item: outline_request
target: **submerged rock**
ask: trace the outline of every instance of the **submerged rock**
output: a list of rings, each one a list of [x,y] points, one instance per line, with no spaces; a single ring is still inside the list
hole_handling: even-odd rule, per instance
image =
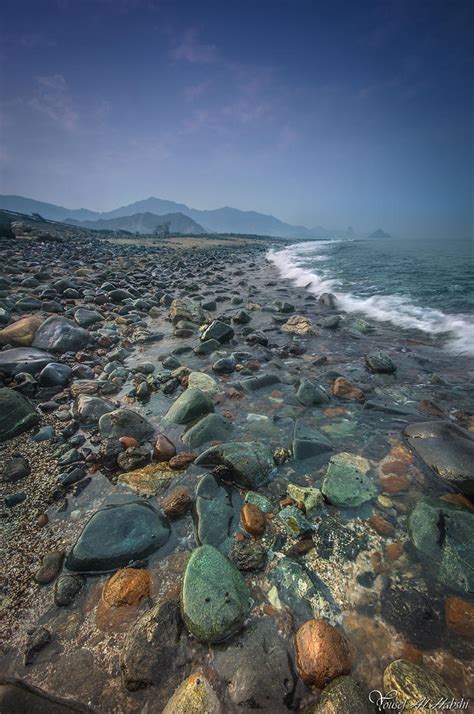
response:
[[[92,710],[77,702],[55,697],[40,689],[31,685],[18,680],[10,681],[4,679],[0,684],[0,711],[11,714],[57,714],[93,714]]]
[[[222,464],[229,469],[232,480],[238,485],[255,490],[269,479],[271,473],[274,468],[274,464],[271,450],[259,442],[228,442],[221,445],[211,447],[202,453],[195,461],[195,465]]]
[[[330,402],[329,398],[324,389],[308,380],[305,379],[301,381],[296,395],[300,403],[306,406],[313,406]]]
[[[20,393],[14,390],[7,388],[0,388],[0,442],[6,441],[34,426],[39,420],[39,416],[34,407],[28,399]]]
[[[183,618],[190,632],[200,641],[211,643],[223,641],[241,629],[249,613],[250,607],[250,595],[241,574],[230,561],[215,548],[209,545],[203,545],[194,551],[187,565],[182,585],[181,606]]]
[[[186,424],[195,420],[209,413],[214,411],[214,406],[212,401],[208,395],[198,389],[192,388],[188,388],[176,399],[164,417],[166,421],[178,424]]]
[[[138,604],[143,598],[148,596],[150,592],[151,581],[149,571],[143,568],[124,568],[114,573],[105,584],[102,593],[102,600],[108,607],[118,607]]]
[[[221,343],[229,342],[234,336],[234,331],[232,327],[226,323],[219,320],[214,320],[204,331],[201,336],[201,341],[203,342],[214,339]]]
[[[376,496],[378,492],[374,484],[366,475],[370,468],[369,461],[355,454],[341,453],[332,456],[321,488],[323,494],[331,504],[341,507],[356,507]]]
[[[324,689],[318,703],[309,705],[303,710],[302,714],[342,714],[346,712],[352,714],[375,714],[375,708],[370,702],[369,697],[369,693],[365,687],[358,681],[349,675],[343,675],[332,680]]]
[[[86,524],[66,559],[66,567],[71,571],[88,573],[105,572],[128,565],[133,560],[143,559],[165,544],[170,536],[170,528],[167,519],[153,508],[147,501],[139,500],[116,505],[109,505],[95,512]]]
[[[166,693],[176,688],[189,673],[190,667],[185,634],[178,603],[174,601],[167,601],[163,604],[159,603],[146,612],[133,624],[128,633],[120,657],[120,664],[124,686],[132,692],[152,685],[156,687],[153,695],[158,709],[164,706],[167,697]]]
[[[367,366],[370,371],[377,373],[392,373],[396,371],[396,365],[387,354],[379,350],[366,355],[365,360]]]
[[[201,305],[188,298],[176,298],[171,303],[169,313],[170,318],[175,325],[182,320],[191,322],[197,324],[203,323],[206,319],[206,313],[201,306]]]
[[[229,700],[240,712],[247,713],[255,710],[269,714],[286,711],[292,705],[296,682],[296,678],[288,646],[279,633],[275,622],[267,616],[251,624],[229,644],[214,648],[213,664],[221,680],[228,683]]]
[[[239,526],[239,517],[241,500],[237,491],[217,482],[211,474],[206,474],[200,480],[196,491],[195,514],[195,532],[196,540],[199,545],[209,544],[223,552],[226,556],[233,541],[233,535]]]
[[[383,684],[385,692],[394,692],[395,700],[399,707],[403,702],[421,702],[425,700],[433,705],[443,700],[451,700],[455,697],[444,681],[438,674],[427,668],[402,659],[390,663],[386,668],[383,675]],[[440,714],[446,709],[441,706],[435,709],[421,709],[421,711],[432,711],[436,714]]]
[[[294,428],[292,449],[294,457],[301,460],[312,458],[321,454],[333,450],[332,442],[324,435],[315,429],[308,426],[296,420]]]
[[[196,673],[189,676],[176,690],[161,714],[221,714],[222,708],[218,698],[214,690],[205,676],[201,673]]]
[[[194,448],[198,447],[210,441],[225,441],[229,436],[233,429],[232,423],[219,414],[211,413],[202,418],[198,423],[192,426],[183,434],[182,438],[183,442]]]
[[[339,631],[324,620],[318,619],[311,619],[300,626],[295,636],[296,665],[299,676],[307,686],[315,686],[322,690],[330,682],[337,677],[348,674],[351,670],[351,660],[347,641]]]
[[[281,330],[285,332],[301,335],[318,335],[318,329],[313,324],[310,319],[301,315],[294,315],[287,320],[281,327]]]
[[[474,496],[474,434],[452,423],[445,421],[434,421],[412,424],[406,427],[405,434],[410,445],[425,463],[441,478],[449,484],[455,487],[464,494],[470,496]]]
[[[418,551],[429,560],[429,567],[437,579],[448,587],[461,592],[472,592],[474,588],[474,513],[463,509],[459,509],[450,506],[445,502],[422,499],[417,503],[408,516],[407,526],[410,539]]]
[[[300,624],[313,617],[323,617],[332,621],[334,620],[339,611],[329,590],[315,573],[310,571],[301,563],[288,557],[283,557],[278,562],[276,566],[270,573],[270,579],[277,594],[276,606],[281,607],[281,601],[287,605],[292,612],[296,622]]]

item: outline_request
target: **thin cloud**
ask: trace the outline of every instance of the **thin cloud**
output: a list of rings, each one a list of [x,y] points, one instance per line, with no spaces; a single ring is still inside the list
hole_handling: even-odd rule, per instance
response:
[[[191,63],[204,64],[209,64],[214,63],[219,59],[219,54],[216,46],[199,42],[198,36],[198,32],[196,28],[190,28],[184,32],[180,41],[171,53],[172,58],[176,60],[183,60]]]
[[[37,91],[36,96],[29,101],[29,105],[36,110],[45,114],[52,120],[60,125],[64,128],[70,131],[76,128],[79,117],[78,113],[74,110],[68,89],[66,80],[62,74],[54,74],[56,75],[41,76],[36,78],[37,84]]]

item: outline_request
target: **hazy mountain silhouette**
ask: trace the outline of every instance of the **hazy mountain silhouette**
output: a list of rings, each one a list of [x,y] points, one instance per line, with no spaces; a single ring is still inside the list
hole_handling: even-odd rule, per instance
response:
[[[162,215],[158,215],[147,212],[105,219],[103,218],[96,220],[78,221],[74,219],[66,219],[66,222],[86,228],[97,230],[123,230],[145,234],[153,233],[160,227],[167,223],[169,224],[168,228],[171,233],[198,234],[206,233],[206,230],[194,220],[180,212],[168,213]]]

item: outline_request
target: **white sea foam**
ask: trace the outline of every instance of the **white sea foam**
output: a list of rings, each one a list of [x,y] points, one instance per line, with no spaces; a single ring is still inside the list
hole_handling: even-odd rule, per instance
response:
[[[454,353],[474,356],[474,320],[471,315],[455,314],[446,314],[436,309],[418,306],[400,295],[376,295],[369,297],[358,297],[351,293],[338,290],[341,286],[341,281],[320,275],[307,268],[301,267],[301,260],[313,252],[312,260],[324,260],[328,257],[323,251],[328,250],[335,241],[318,243],[312,242],[298,244],[282,250],[270,250],[267,256],[276,266],[283,277],[292,280],[297,287],[303,287],[317,296],[324,292],[332,292],[337,298],[342,309],[349,313],[361,313],[377,321],[388,322],[407,329],[416,329],[432,335],[444,335],[448,338],[444,348]]]

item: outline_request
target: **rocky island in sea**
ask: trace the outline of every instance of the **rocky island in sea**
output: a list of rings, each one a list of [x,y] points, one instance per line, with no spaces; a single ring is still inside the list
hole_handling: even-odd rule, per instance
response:
[[[444,351],[442,339],[345,312],[331,293],[315,294],[282,278],[268,251],[284,247],[273,239],[242,236],[119,238],[81,227],[5,215],[10,227],[0,240],[0,424],[2,567],[1,712],[201,713],[302,711],[313,714],[374,712],[383,693],[402,701],[459,701],[472,697],[474,550],[474,458],[473,375],[470,357]]]

